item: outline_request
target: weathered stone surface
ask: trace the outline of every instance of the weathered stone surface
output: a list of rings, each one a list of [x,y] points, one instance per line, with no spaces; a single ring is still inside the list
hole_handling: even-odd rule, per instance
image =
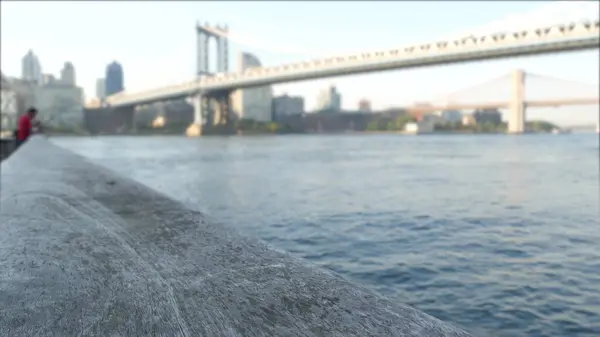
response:
[[[330,272],[310,265],[306,262],[270,248],[257,240],[241,236],[226,226],[206,222],[202,215],[146,187],[91,163],[38,137],[34,137],[17,152],[1,164],[0,253],[0,336],[197,336],[212,337],[255,336],[469,336],[462,331],[405,305],[391,302]]]

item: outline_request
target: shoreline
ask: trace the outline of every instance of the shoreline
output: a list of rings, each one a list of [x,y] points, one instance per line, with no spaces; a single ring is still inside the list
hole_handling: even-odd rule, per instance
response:
[[[3,243],[0,247],[0,266],[6,270],[15,270],[7,281],[19,285],[2,291],[4,298],[18,298],[20,302],[0,318],[0,335],[24,336],[71,335],[83,325],[92,327],[98,336],[148,336],[155,332],[180,332],[183,325],[190,336],[211,336],[240,335],[250,331],[253,335],[298,336],[308,331],[316,331],[323,336],[395,336],[468,337],[473,335],[391,298],[387,298],[365,285],[347,280],[338,274],[270,246],[258,237],[246,236],[234,226],[212,221],[202,213],[152,188],[39,137],[33,137],[2,172],[2,206],[0,216],[8,228],[19,229],[5,231]],[[184,315],[173,314],[173,298],[179,307],[185,308]],[[23,250],[23,242],[38,242]],[[64,307],[72,308],[65,317]],[[61,242],[61,247],[55,248],[54,242]],[[52,231],[39,230],[50,226]],[[66,250],[73,258],[65,257]]]
[[[199,137],[222,136],[250,137],[261,136],[277,136],[300,135],[378,135],[387,134],[391,135],[414,136],[441,135],[449,136],[456,135],[513,135],[506,132],[478,132],[465,130],[467,131],[438,131],[418,133],[401,131],[356,131],[334,132],[300,132],[278,133],[265,133],[255,132],[224,134],[207,134]],[[116,133],[94,134],[48,133],[45,134],[50,137],[77,137],[128,136],[174,136],[176,137],[181,136],[186,137],[185,133]],[[521,135],[529,135],[552,134],[552,132],[536,131],[522,133]],[[563,134],[570,134],[568,133],[560,133]]]

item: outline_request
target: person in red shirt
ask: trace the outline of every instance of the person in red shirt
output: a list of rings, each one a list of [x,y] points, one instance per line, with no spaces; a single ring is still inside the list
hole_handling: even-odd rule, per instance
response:
[[[28,139],[32,132],[32,126],[34,118],[37,114],[37,110],[32,107],[27,110],[27,113],[21,116],[18,122],[17,141],[17,146],[19,146]]]

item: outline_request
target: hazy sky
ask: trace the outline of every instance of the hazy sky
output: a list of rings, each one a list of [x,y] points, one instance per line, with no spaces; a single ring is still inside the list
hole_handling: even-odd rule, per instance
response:
[[[559,22],[600,17],[597,1],[588,1],[581,5],[569,5],[569,11],[558,5],[542,1],[478,2],[423,1],[372,2],[229,2],[136,2],[114,1],[92,2],[37,2],[25,1],[14,2],[2,0],[1,5],[1,67],[3,74],[20,77],[21,59],[30,48],[40,59],[44,73],[58,74],[65,60],[75,64],[78,85],[83,87],[88,98],[95,96],[95,80],[104,76],[105,66],[114,59],[123,64],[126,90],[133,91],[192,79],[196,71],[196,41],[194,28],[196,21],[228,24],[234,41],[230,41],[230,69],[235,70],[238,51],[249,51],[258,56],[265,65],[273,65],[352,51],[387,49],[414,43],[427,42],[473,31],[478,32],[491,22],[499,22],[508,29],[517,25],[534,24],[541,19]],[[599,78],[599,52],[593,51],[473,63],[462,65],[396,71],[276,86],[274,91],[306,96],[308,108],[313,108],[318,90],[335,83],[343,95],[344,108],[354,109],[362,96],[371,99],[375,108],[427,100],[500,76],[515,68],[522,68],[529,72],[591,84],[587,87],[546,82],[532,79],[527,86],[529,100],[561,95],[567,98],[597,93]],[[566,108],[531,111],[529,116],[539,116],[561,122],[595,121],[598,117],[598,106],[583,108]],[[473,92],[457,95],[459,101],[477,102],[482,97],[492,97],[496,101],[504,99],[493,94],[508,91],[508,80]],[[543,11],[541,18],[518,19],[515,14]],[[494,25],[486,30],[496,30],[499,25]],[[210,62],[214,70],[215,59]]]

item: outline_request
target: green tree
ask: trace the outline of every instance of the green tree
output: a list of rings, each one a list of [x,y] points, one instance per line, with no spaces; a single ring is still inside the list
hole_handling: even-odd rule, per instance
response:
[[[484,123],[479,126],[479,130],[480,132],[489,133],[495,131],[496,128],[494,124],[490,123]]]
[[[371,121],[367,126],[367,130],[372,131],[383,131],[387,130],[387,122],[383,119],[378,119]]]
[[[394,122],[397,130],[404,130],[406,124],[416,122],[416,119],[412,116],[407,114],[405,115],[398,116]]]
[[[368,123],[366,129],[368,131],[377,131],[378,129],[378,125],[377,121],[372,121]]]
[[[267,125],[267,130],[272,133],[276,133],[280,130],[280,126],[277,123],[273,122],[269,122]]]
[[[558,126],[552,123],[546,121],[540,120],[536,120],[538,121],[532,121],[525,124],[533,131],[542,132],[550,132],[555,129],[560,129]]]

